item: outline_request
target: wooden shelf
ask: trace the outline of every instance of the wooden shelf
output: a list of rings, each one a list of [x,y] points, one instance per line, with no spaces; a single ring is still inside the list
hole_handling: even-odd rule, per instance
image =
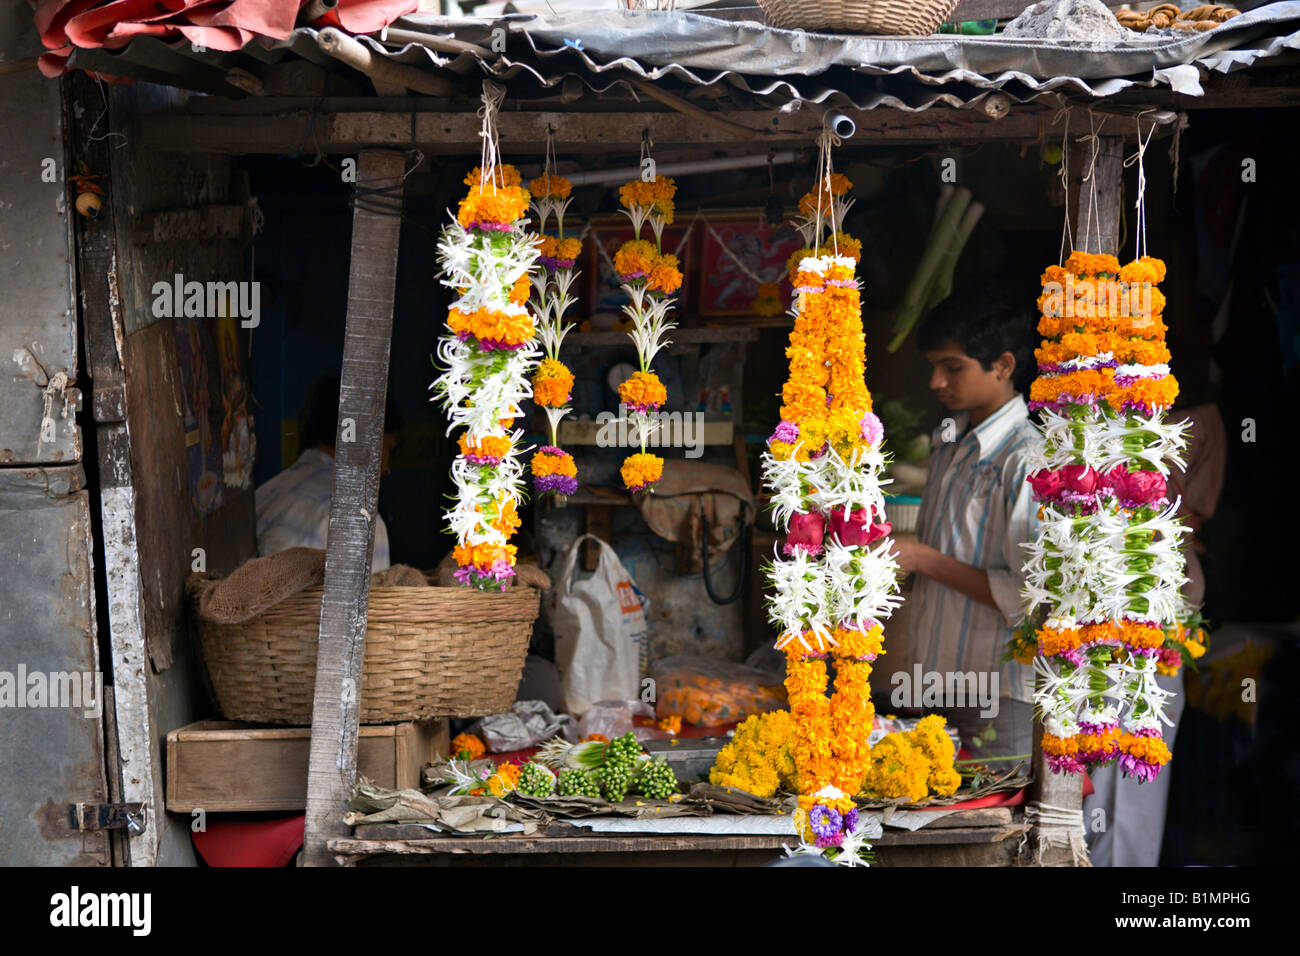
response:
[[[757,341],[759,334],[755,328],[740,326],[720,328],[678,328],[666,333],[672,344],[669,351],[678,351],[706,344]],[[575,349],[625,346],[631,348],[633,343],[626,331],[597,331],[587,332],[575,331],[567,334],[562,345],[564,349]]]

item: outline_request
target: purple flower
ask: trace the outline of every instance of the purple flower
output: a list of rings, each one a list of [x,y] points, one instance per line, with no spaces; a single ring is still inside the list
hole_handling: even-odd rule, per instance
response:
[[[818,803],[809,814],[809,824],[814,833],[821,837],[830,837],[839,833],[842,825],[843,819],[839,811]]]
[[[859,815],[856,806],[848,811],[844,816],[843,828],[845,833],[853,833],[857,828]]]
[[[769,443],[774,441],[792,444],[797,440],[799,433],[798,426],[792,422],[783,419],[777,426],[769,440]]]
[[[1137,778],[1140,783],[1150,782],[1156,778],[1161,766],[1143,761],[1129,754],[1124,754],[1120,759],[1120,766],[1128,776]]]
[[[576,477],[554,474],[534,478],[534,489],[539,493],[553,493],[565,496],[575,494],[579,485]]]
[[[834,848],[842,845],[844,836],[842,832],[837,832],[828,836],[818,836],[814,842],[814,846],[820,849]]]

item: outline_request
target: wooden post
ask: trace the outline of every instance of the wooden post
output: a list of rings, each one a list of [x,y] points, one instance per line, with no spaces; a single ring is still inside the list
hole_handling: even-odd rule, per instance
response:
[[[1117,137],[1098,138],[1095,159],[1091,139],[1072,143],[1069,158],[1070,168],[1076,182],[1071,184],[1071,194],[1077,189],[1077,202],[1072,200],[1072,207],[1076,212],[1073,228],[1075,248],[1094,253],[1118,254],[1119,228],[1123,173],[1123,141]],[[1082,775],[1055,774],[1049,768],[1041,750],[1042,725],[1037,723],[1034,728],[1033,779],[1029,793],[1030,805],[1082,811]],[[1021,862],[1038,862],[1044,865],[1073,865],[1074,857],[1071,848],[1059,844],[1059,829],[1053,834],[1057,839],[1044,843],[1038,856],[1043,828],[1036,826],[1030,831],[1027,851],[1029,859]]]
[[[363,149],[357,159],[357,176],[339,412],[313,710],[303,865],[327,865],[332,863],[326,844],[330,838],[350,835],[341,820],[355,782],[360,690],[379,482],[402,202],[403,152]]]

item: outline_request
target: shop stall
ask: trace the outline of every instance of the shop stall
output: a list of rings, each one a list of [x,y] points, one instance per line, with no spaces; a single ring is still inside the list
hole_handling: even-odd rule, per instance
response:
[[[413,14],[363,32],[314,20],[230,50],[142,36],[112,48],[73,47],[66,56],[70,155],[109,183],[110,214],[75,227],[110,569],[105,580],[119,774],[108,774],[110,803],[153,807],[152,827],[114,836],[122,861],[156,863],[196,814],[301,810],[303,865],[764,864],[797,847],[894,865],[1082,864],[1083,777],[1060,772],[1061,733],[1013,760],[975,760],[934,720],[873,713],[890,692],[868,665],[887,649],[900,582],[883,551],[831,641],[780,661],[776,679],[699,671],[698,657],[734,663],[779,638],[784,649],[810,632],[782,617],[779,553],[774,611],[767,560],[792,538],[793,493],[767,433],[788,419],[743,405],[755,382],[781,390],[786,340],[827,348],[826,366],[862,347],[861,246],[846,230],[852,164],[935,162],[936,221],[899,314],[931,304],[974,234],[983,208],[953,171],[975,148],[1047,155],[1075,252],[1113,258],[1136,228],[1124,170],[1159,150],[1171,156],[1197,107],[1294,103],[1283,69],[1300,40],[1300,4],[1283,2],[1180,35],[1077,41],[954,35],[887,37],[772,27],[752,8],[450,18]],[[221,312],[224,418],[218,441],[171,420],[172,395],[205,373],[197,331],[189,379],[167,329],[140,322],[163,269],[214,280],[260,272],[246,258],[265,222],[252,188],[230,168],[272,157],[328,167],[347,196],[346,302],[328,535],[322,555],[254,566],[251,417],[245,369],[260,340],[255,313]],[[444,419],[428,447],[442,464],[456,551],[411,579],[373,577],[389,390],[402,259],[413,219],[440,276],[431,387]],[[886,493],[880,427],[870,395],[840,387],[838,405],[860,430],[844,440],[855,497],[822,503],[846,548],[858,500],[862,549],[885,538],[915,499]],[[631,647],[598,660],[575,642],[574,572],[618,595],[609,620]],[[530,645],[553,632],[563,706],[511,711]],[[828,656],[838,685],[825,719],[833,737],[879,744],[813,771],[815,697],[824,703]],[[1010,19],[1013,5],[966,0],[939,19]],[[176,489],[212,446],[220,485]],[[847,324],[810,334],[802,323],[821,297]],[[532,497],[529,556],[513,547],[523,492]],[[866,336],[866,382],[895,349]],[[233,723],[201,721],[201,681]],[[834,781],[879,773],[874,792],[846,793]],[[144,81],[108,95],[88,72]],[[611,193],[593,214],[572,197],[601,185]],[[729,181],[755,169],[770,185],[733,190]],[[465,720],[515,715],[523,732]],[[278,819],[275,839],[293,849],[298,832]],[[185,398],[206,423],[207,388]],[[591,413],[612,400],[626,410],[603,421]],[[612,695],[622,700],[598,723],[592,710]],[[812,183],[801,202],[776,183]],[[443,208],[411,192],[422,181]],[[101,98],[111,138],[98,133]],[[195,627],[198,651],[177,637]]]

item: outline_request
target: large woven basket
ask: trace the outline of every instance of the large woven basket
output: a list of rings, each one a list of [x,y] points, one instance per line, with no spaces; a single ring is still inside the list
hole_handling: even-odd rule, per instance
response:
[[[779,28],[812,30],[826,32],[922,36],[933,34],[957,6],[958,0],[757,0],[769,23]]]
[[[440,717],[471,717],[506,712],[514,701],[540,599],[536,588],[520,586],[495,593],[459,587],[374,587],[370,590],[360,703],[362,723],[381,723]],[[195,616],[203,656],[216,704],[226,719],[307,726],[312,720],[322,587],[312,587],[285,600],[264,614],[239,624],[218,624]]]

